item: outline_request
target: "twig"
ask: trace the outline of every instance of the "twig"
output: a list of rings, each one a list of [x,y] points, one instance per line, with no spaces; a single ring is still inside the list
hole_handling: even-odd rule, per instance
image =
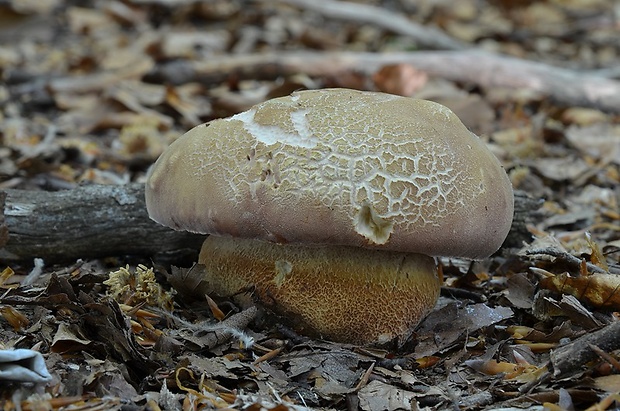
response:
[[[195,324],[187,321],[169,312],[162,310],[156,310],[156,312],[172,321],[180,324],[181,328],[184,328],[197,335],[193,342],[199,342],[203,349],[212,349],[227,342],[234,337],[238,338],[243,348],[251,348],[253,341],[244,331],[256,317],[258,313],[258,309],[254,306],[251,306],[246,309],[238,313],[234,314],[220,322],[214,323],[205,321]]]
[[[436,28],[423,26],[408,19],[401,14],[392,12],[376,6],[341,1],[325,0],[279,0],[282,2],[319,13],[328,18],[344,20],[373,25],[414,39],[421,48],[456,50],[466,49],[470,46],[451,37]]]
[[[525,254],[529,256],[543,255],[547,255],[553,257],[558,258],[576,268],[579,269],[582,263],[581,259],[565,251],[560,250],[556,248],[550,247],[535,249],[526,250]],[[602,268],[590,262],[586,262],[586,266],[589,271],[593,273],[598,273],[602,274],[608,272]],[[609,273],[615,273],[610,270]],[[616,272],[616,274],[620,274],[620,272]]]
[[[616,372],[620,371],[620,362],[609,354],[593,344],[589,344],[589,346],[596,354],[615,368]]]

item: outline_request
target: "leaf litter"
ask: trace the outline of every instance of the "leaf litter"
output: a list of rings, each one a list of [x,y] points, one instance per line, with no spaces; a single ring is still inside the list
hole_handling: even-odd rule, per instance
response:
[[[353,70],[332,76],[301,72],[291,75],[274,67],[248,67],[248,73],[224,70],[227,75],[199,78],[181,70],[185,61],[216,65],[220,56],[291,50],[353,50],[382,52],[420,49],[414,38],[352,17],[344,21],[291,2],[270,2],[153,0],[65,2],[47,1],[0,1],[0,182],[0,189],[63,190],[86,184],[121,184],[144,181],[146,170],[169,143],[195,124],[241,111],[258,102],[299,89],[338,86],[380,90],[438,101],[452,108],[474,132],[480,135],[504,164],[515,188],[543,201],[527,214],[523,232],[510,238],[498,255],[476,263],[442,259],[446,287],[435,310],[418,326],[412,340],[402,349],[357,347],[310,339],[291,332],[276,318],[253,306],[250,289],[243,304],[200,294],[200,267],[178,268],[145,259],[120,256],[54,267],[32,261],[0,266],[0,354],[26,352],[34,358],[42,356],[52,381],[30,385],[12,381],[0,386],[4,409],[96,410],[101,409],[359,409],[366,410],[539,408],[556,409],[617,408],[620,383],[618,308],[620,261],[620,114],[553,102],[531,89],[490,88],[433,76],[407,63],[386,65],[371,76]],[[391,3],[384,8],[420,24],[437,26],[454,38],[489,50],[611,76],[619,58],[618,30],[607,1],[582,0],[568,3],[551,2],[465,1],[449,6],[441,2]]]

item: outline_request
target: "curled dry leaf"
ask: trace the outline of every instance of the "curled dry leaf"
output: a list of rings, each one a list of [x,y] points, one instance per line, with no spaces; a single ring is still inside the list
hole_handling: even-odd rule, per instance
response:
[[[9,267],[7,267],[1,272],[0,273],[0,287],[5,288],[5,285],[9,279],[10,278],[14,275],[14,271]],[[0,238],[0,247],[4,246]],[[2,228],[4,227],[0,227],[0,229]]]
[[[221,408],[227,408],[234,402],[235,398],[234,396],[222,396],[222,394],[205,384],[204,378],[199,378],[199,390],[187,387],[181,382],[180,373],[187,373],[190,379],[195,380],[193,372],[189,369],[183,367],[176,369],[176,375],[175,375],[177,387],[181,390],[187,392],[185,401],[189,407],[189,403],[205,405],[218,409]]]
[[[378,89],[383,92],[404,96],[411,96],[428,82],[428,74],[408,64],[402,63],[399,64],[387,65],[383,67],[373,75],[373,81]]]
[[[404,409],[414,410],[418,410],[418,404],[416,400],[416,394],[379,381],[372,381],[360,390],[358,394],[360,402],[360,408],[365,411],[370,411],[387,410],[392,411]]]
[[[84,333],[84,331],[77,326],[64,323],[60,323],[56,333],[53,338],[51,346],[51,351],[53,352],[65,354],[79,352],[86,349],[92,342]]]
[[[10,306],[4,306],[0,308],[0,313],[5,320],[11,325],[15,331],[21,331],[26,328],[29,324],[28,317],[19,311],[14,308]]]
[[[617,165],[620,165],[620,126],[607,124],[593,124],[593,125],[581,127],[573,126],[567,129],[566,134],[567,140],[581,152],[597,160],[607,160]]]
[[[465,364],[477,371],[489,375],[493,375],[504,374],[504,379],[509,380],[515,380],[522,383],[527,382],[534,381],[547,371],[546,367],[540,367],[527,363],[523,363],[517,362],[513,363],[504,361],[488,360],[481,360],[476,359],[465,361]]]
[[[459,307],[455,304],[449,304],[430,313],[420,325],[417,332],[418,344],[415,350],[415,358],[430,356],[452,346],[462,339],[467,334],[510,318],[515,314],[509,307],[497,307],[493,308],[481,303]]]
[[[582,301],[597,307],[602,307],[616,310],[620,309],[620,276],[612,274],[605,274],[597,273],[585,276],[573,276],[566,272],[561,274],[555,275],[545,278],[540,281],[540,286],[558,293],[567,294],[572,295]]]
[[[564,111],[561,116],[561,120],[566,123],[570,124],[574,124],[580,126],[586,126],[591,125],[597,123],[608,122],[608,116],[602,111],[590,108],[578,107],[571,107]]]
[[[562,338],[571,337],[574,333],[569,322],[565,322],[560,325],[555,327],[549,332],[545,332],[529,327],[516,325],[507,327],[507,332],[511,334],[514,339],[521,340],[525,340],[535,342],[547,343],[552,342],[559,342]]]
[[[587,243],[591,251],[591,257],[590,255],[591,262],[606,271],[609,271],[609,267],[601,250],[599,245],[593,240],[591,234],[588,232],[585,233]]]

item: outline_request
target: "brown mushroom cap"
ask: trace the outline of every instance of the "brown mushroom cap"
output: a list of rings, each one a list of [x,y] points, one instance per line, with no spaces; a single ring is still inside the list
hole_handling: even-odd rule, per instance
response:
[[[211,236],[206,239],[198,260],[207,268],[201,291],[227,297],[249,288],[263,305],[286,317],[289,323],[299,332],[336,341],[358,344],[380,344],[393,341],[399,344],[406,341],[415,326],[436,304],[440,288],[434,259],[426,255],[338,246],[334,247],[314,247],[275,244],[264,241]]]
[[[477,137],[470,132],[450,110],[436,103],[385,94],[341,89],[327,89],[301,92],[262,103],[243,113],[195,127],[171,145],[152,168],[146,187],[146,201],[149,214],[154,220],[171,227],[196,232],[266,240],[285,243],[328,244],[364,247],[436,255],[482,258],[497,250],[508,233],[513,215],[513,196],[510,183],[500,163]]]

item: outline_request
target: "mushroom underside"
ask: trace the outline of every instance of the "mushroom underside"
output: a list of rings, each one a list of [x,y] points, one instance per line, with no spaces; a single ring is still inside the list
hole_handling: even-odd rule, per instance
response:
[[[344,246],[318,247],[276,244],[258,240],[211,236],[204,241],[198,262],[205,265],[204,292],[226,297],[251,289],[259,303],[280,315],[298,332],[339,342],[368,345],[382,344],[393,341],[400,345],[407,340],[418,323],[434,306],[439,294],[440,284],[434,259],[426,255],[378,250],[370,250]]]

